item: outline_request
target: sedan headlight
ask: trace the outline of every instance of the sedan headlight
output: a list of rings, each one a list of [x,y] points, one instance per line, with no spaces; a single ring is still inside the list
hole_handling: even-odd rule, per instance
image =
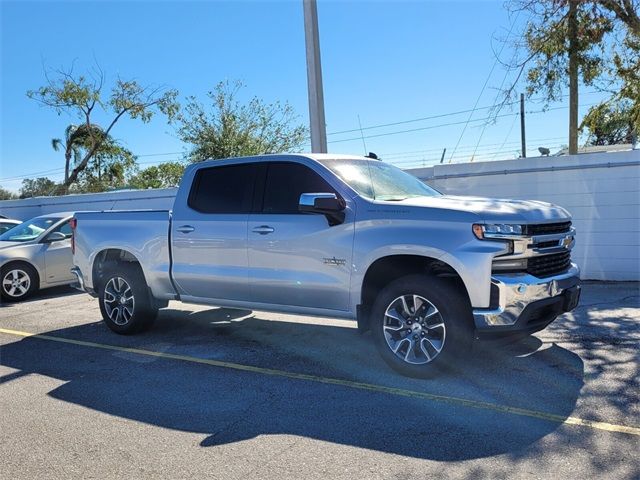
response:
[[[473,224],[473,231],[476,237],[481,240],[487,238],[505,236],[521,236],[523,232],[523,228],[522,225],[516,224]]]

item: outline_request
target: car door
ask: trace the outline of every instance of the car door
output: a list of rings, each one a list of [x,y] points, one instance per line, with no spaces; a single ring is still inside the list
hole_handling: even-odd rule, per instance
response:
[[[43,250],[44,256],[46,283],[54,284],[74,281],[75,277],[71,272],[73,265],[73,259],[71,249],[71,240],[72,230],[68,220],[67,220],[47,234],[44,240],[45,241]],[[54,232],[58,232],[64,234],[66,238],[63,240],[54,241],[50,243],[46,241],[47,237]]]
[[[172,276],[182,296],[209,299],[246,300],[248,292],[247,223],[252,201],[256,167],[252,164],[237,164],[203,168],[196,171],[188,199],[174,208],[171,231],[172,245]]]
[[[300,213],[298,207],[300,195],[304,193],[338,193],[318,172],[303,164],[288,162],[270,162],[265,169],[262,207],[249,216],[249,229],[248,236],[249,280],[252,301],[263,303],[345,311],[349,308],[349,289],[354,228],[352,206],[348,200],[345,222],[331,227],[325,215]]]

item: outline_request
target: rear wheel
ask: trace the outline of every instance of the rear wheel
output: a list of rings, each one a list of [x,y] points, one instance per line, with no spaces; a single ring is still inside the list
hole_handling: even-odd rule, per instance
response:
[[[158,310],[149,293],[144,276],[138,264],[121,263],[109,268],[103,275],[99,292],[99,300],[101,313],[104,321],[110,329],[119,334],[132,334],[148,329],[153,323],[157,315]]]
[[[440,278],[423,275],[411,275],[392,282],[379,293],[372,310],[372,330],[377,347],[385,362],[396,371],[408,376],[425,378],[433,375],[457,362],[468,348],[472,338],[471,325],[471,309],[466,298],[451,285]]]
[[[15,263],[4,266],[1,270],[0,275],[1,279],[0,294],[5,301],[16,302],[24,300],[38,290],[38,278],[36,270],[28,264],[22,263]]]

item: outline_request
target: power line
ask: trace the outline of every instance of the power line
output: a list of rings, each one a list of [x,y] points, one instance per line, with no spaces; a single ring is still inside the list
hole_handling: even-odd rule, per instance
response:
[[[134,155],[137,157],[147,157],[160,156],[175,155],[184,154],[184,152],[169,152],[165,153],[156,153],[146,154]]]
[[[466,121],[456,121],[458,122],[453,122],[422,127],[413,129],[409,129],[365,136],[363,138],[374,138],[400,134],[427,130],[449,126],[464,124]],[[499,118],[519,115],[519,113],[512,112],[504,114],[472,120],[472,122],[476,122],[485,121],[494,118]],[[528,114],[533,114],[544,113],[551,111],[563,109],[567,109],[569,106],[561,106],[547,109],[537,110],[525,112]],[[352,141],[361,141],[362,137],[354,137],[346,139],[333,140],[328,143],[340,143]],[[587,104],[582,106],[585,107],[591,106],[596,104]]]
[[[504,139],[500,148],[502,148],[506,143],[506,142],[510,135],[515,125],[516,121],[518,117],[514,117],[514,118],[508,131],[507,134]],[[491,158],[493,159],[498,154],[493,154],[495,155]],[[519,142],[514,142],[517,143],[521,143]]]
[[[501,93],[509,73],[509,69],[505,69],[505,73],[503,77],[502,81],[494,99],[494,105],[497,105]],[[476,146],[476,150],[472,153],[472,158],[474,158],[478,147],[483,137],[489,122],[485,122],[482,129],[477,141]],[[517,55],[517,49],[513,53],[511,62],[512,64]],[[516,119],[514,118],[511,128],[509,134],[515,123]],[[527,23],[530,21],[531,15],[530,15]]]
[[[377,124],[368,126],[363,126],[362,129],[358,128],[338,131],[328,133],[327,135],[338,135],[347,133],[351,133],[375,129],[412,123],[458,115],[471,112],[475,109],[464,109],[466,110],[461,110],[412,119],[381,124]],[[489,110],[497,106],[494,104],[481,107],[478,107],[474,110]],[[544,101],[544,97],[539,97],[530,99],[528,100],[534,103]],[[592,91],[581,93],[583,95],[597,94],[602,93],[597,91]],[[508,106],[518,104],[519,100],[517,101],[508,102],[503,105]],[[560,98],[568,97],[568,94],[564,94],[559,97]]]
[[[434,156],[426,156],[423,158],[418,158],[409,160],[397,161],[390,160],[389,162],[401,168],[409,168],[425,166],[425,164],[432,165],[438,164],[441,158]],[[511,155],[515,158],[519,154],[519,150],[515,148],[511,149],[503,149],[485,152],[477,156],[474,160],[481,161],[490,161],[499,155]],[[468,155],[462,155],[460,154],[453,157],[453,162],[456,162],[460,160],[465,160],[469,158]],[[553,147],[560,149],[561,145],[558,144]]]
[[[437,147],[437,148],[399,152],[381,153],[380,157],[384,159],[402,158],[412,156],[420,156],[426,153],[437,152],[442,152],[442,147]],[[528,143],[540,143],[552,141],[561,140],[565,138],[565,136],[560,136],[558,137],[550,137],[533,139]],[[497,146],[501,147],[505,144],[519,144],[519,141],[505,142],[490,143],[480,146],[479,149],[485,149]],[[468,151],[474,149],[474,145],[469,144],[458,148],[458,151]]]
[[[1,178],[0,182],[5,182],[18,180],[31,178],[38,175],[53,175],[63,173],[65,169],[63,168],[50,169],[45,171],[33,172],[27,174],[11,177]],[[136,162],[137,165],[148,165],[157,164],[157,161],[149,161],[145,162]],[[161,161],[161,163],[175,161],[181,161],[181,158],[170,159]],[[145,154],[143,155],[138,155],[135,157],[149,156],[153,156],[166,155],[164,154]]]
[[[463,137],[468,125],[489,81],[492,75],[494,70],[498,63],[498,60],[502,53],[506,45],[506,40],[502,45],[502,46],[496,57],[488,75],[477,98],[472,111],[469,115],[456,144],[449,158],[449,163],[450,163]],[[521,11],[519,11],[510,26],[507,35],[507,39],[511,34],[513,29],[519,16]],[[497,114],[494,118],[498,118]]]

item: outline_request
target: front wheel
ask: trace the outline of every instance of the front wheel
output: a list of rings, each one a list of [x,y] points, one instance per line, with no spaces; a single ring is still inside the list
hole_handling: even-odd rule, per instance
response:
[[[102,279],[99,291],[99,300],[101,313],[104,321],[111,330],[120,334],[129,334],[136,333],[149,328],[155,320],[158,310],[149,294],[144,276],[139,266],[135,264],[118,264],[107,270]]]
[[[404,375],[422,378],[430,377],[445,367],[451,366],[462,357],[472,338],[471,321],[471,310],[468,300],[450,284],[439,278],[425,275],[411,275],[392,282],[380,292],[372,309],[371,326],[376,345],[382,357],[389,366]]]

